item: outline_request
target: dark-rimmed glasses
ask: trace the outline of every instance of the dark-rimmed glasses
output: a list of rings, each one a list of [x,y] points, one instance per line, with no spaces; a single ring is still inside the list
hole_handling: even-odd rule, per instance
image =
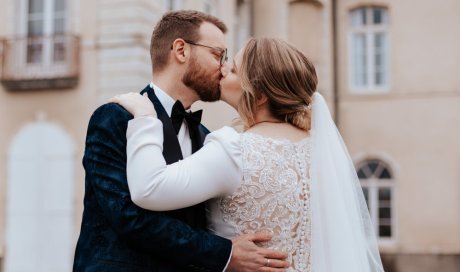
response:
[[[228,60],[227,49],[228,48],[223,49],[218,47],[214,47],[201,44],[196,43],[188,40],[183,40],[187,43],[191,45],[200,46],[212,49],[212,50],[216,50],[216,51],[220,52],[221,56],[220,57],[220,66],[222,66]]]

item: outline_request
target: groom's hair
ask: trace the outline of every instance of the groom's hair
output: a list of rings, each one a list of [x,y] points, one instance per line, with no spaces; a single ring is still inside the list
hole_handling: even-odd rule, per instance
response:
[[[172,11],[165,13],[155,27],[152,34],[151,41],[150,50],[153,72],[161,71],[166,66],[171,48],[174,41],[179,38],[189,41],[196,42],[199,38],[199,31],[200,25],[204,22],[208,22],[215,25],[218,28],[225,34],[227,31],[226,25],[219,19],[211,15],[199,11],[191,10],[182,10],[178,11]]]

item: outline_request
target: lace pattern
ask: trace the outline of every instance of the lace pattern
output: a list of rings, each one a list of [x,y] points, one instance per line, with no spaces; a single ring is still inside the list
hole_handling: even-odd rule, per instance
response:
[[[311,147],[309,138],[295,143],[288,140],[277,140],[250,133],[242,133],[241,138],[241,145],[243,157],[243,181],[234,194],[220,199],[219,206],[224,221],[235,229],[236,233],[244,234],[262,231],[267,231],[273,233],[273,239],[262,246],[283,251],[289,253],[289,260],[291,264],[289,271],[311,271],[310,258],[311,217],[310,212],[310,178],[309,174]]]

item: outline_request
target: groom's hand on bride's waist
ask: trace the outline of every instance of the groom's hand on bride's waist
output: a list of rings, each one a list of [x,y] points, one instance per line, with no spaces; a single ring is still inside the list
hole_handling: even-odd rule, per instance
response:
[[[236,271],[240,272],[251,271],[260,271],[269,272],[267,271],[279,272],[286,271],[290,264],[286,261],[288,254],[286,253],[257,246],[256,243],[266,242],[271,240],[272,236],[266,233],[258,233],[254,234],[248,234],[239,236],[232,239],[233,246],[231,259],[226,271],[231,272]]]

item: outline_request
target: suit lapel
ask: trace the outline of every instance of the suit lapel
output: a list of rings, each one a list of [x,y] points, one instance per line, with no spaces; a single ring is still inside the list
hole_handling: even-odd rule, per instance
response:
[[[149,98],[152,102],[157,113],[158,118],[163,124],[163,133],[164,137],[163,148],[163,155],[167,164],[173,163],[183,159],[182,152],[174,129],[170,118],[163,107],[155,94],[153,89],[148,85],[140,94],[147,92]]]

